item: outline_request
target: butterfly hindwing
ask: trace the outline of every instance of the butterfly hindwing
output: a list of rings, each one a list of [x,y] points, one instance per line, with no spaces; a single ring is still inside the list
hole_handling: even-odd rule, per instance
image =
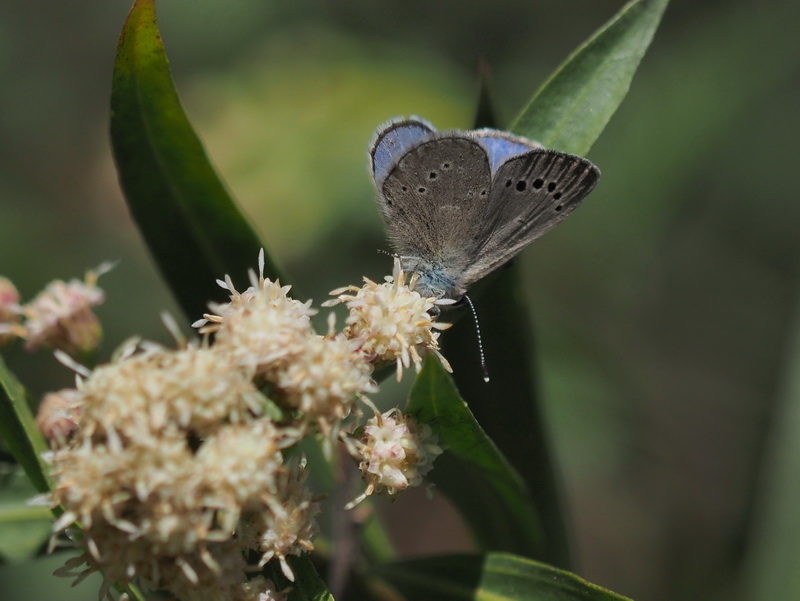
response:
[[[426,121],[416,118],[410,119],[392,120],[379,127],[370,146],[370,162],[373,177],[379,192],[386,177],[392,168],[403,155],[422,141],[433,136],[435,131],[432,125]]]
[[[421,142],[406,153],[394,166],[384,179],[379,199],[390,236],[400,254],[419,258],[429,262],[444,263],[453,271],[463,270],[486,240],[478,237],[484,231],[483,224],[491,183],[489,160],[485,150],[474,140],[458,132],[442,134]]]
[[[468,133],[479,141],[485,148],[489,156],[492,173],[495,174],[498,168],[506,161],[513,156],[521,154],[533,149],[542,148],[539,143],[502,131],[491,129],[480,129]]]

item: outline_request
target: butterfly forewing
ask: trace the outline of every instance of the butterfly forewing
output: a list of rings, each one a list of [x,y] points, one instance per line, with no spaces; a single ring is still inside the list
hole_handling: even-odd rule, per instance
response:
[[[463,286],[467,287],[512,258],[534,240],[548,231],[572,212],[595,186],[599,177],[599,172],[591,162],[583,158],[551,150],[537,149],[511,158],[501,165],[494,176],[489,197],[489,214],[494,217],[490,225],[491,231],[473,266],[468,269],[463,278]]]

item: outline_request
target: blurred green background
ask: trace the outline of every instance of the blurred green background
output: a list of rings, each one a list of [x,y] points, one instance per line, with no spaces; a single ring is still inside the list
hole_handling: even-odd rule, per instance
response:
[[[522,258],[539,348],[541,388],[574,522],[579,575],[637,600],[730,599],[759,511],[759,471],[786,383],[800,367],[789,353],[797,333],[800,262],[800,178],[794,173],[800,129],[800,47],[796,40],[800,2],[744,0],[673,1],[624,103],[589,156],[604,173],[598,188],[570,220],[530,248]],[[620,8],[620,0],[368,1],[170,0],[159,5],[161,31],[185,107],[225,180],[276,256],[299,285],[319,303],[330,289],[390,271],[383,232],[367,172],[366,147],[377,124],[397,115],[421,114],[440,128],[469,127],[474,117],[479,57],[489,60],[500,123],[509,121],[540,83],[573,49]],[[105,355],[132,333],[167,341],[159,312],[179,314],[128,215],[118,188],[107,135],[110,76],[118,33],[130,6],[127,1],[85,0],[79,3],[4,3],[0,25],[0,156],[0,273],[12,279],[28,300],[50,279],[76,277],[107,259],[120,259],[118,267],[100,281],[109,299],[98,311],[106,327]],[[97,587],[87,583],[69,592],[67,582],[49,576],[59,560],[0,565],[0,597],[7,599],[95,599]],[[44,352],[29,356],[14,348],[6,354],[10,366],[37,395],[72,384],[72,376]],[[425,549],[461,548],[462,534],[434,529]]]

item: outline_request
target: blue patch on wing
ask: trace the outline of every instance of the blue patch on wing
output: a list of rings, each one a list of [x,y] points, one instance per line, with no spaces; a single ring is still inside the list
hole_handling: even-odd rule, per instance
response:
[[[542,146],[536,142],[519,137],[514,136],[505,132],[489,129],[484,129],[473,132],[473,134],[486,151],[489,158],[491,171],[493,175],[499,168],[504,163],[511,157],[518,155],[537,148],[542,148]]]
[[[392,167],[409,151],[436,131],[429,123],[421,120],[411,119],[413,120],[392,121],[379,129],[370,148],[371,159],[373,176],[379,190]]]

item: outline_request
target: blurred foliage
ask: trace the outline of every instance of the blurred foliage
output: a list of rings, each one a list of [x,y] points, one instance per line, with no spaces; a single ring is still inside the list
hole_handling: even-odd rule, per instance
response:
[[[791,165],[799,132],[800,48],[794,40],[800,4],[781,0],[766,5],[750,0],[673,1],[628,97],[589,156],[604,171],[600,186],[578,213],[523,256],[538,344],[544,398],[576,523],[579,574],[629,597],[653,600],[730,599],[754,517],[769,507],[757,502],[757,475],[780,387],[798,368],[785,355],[797,302],[800,255],[798,184]],[[495,101],[506,121],[561,59],[619,8],[621,0],[534,1],[501,0],[483,5],[453,0],[358,2],[240,0],[234,3],[172,0],[160,6],[160,22],[177,83],[190,116],[231,189],[302,288],[319,301],[331,288],[386,273],[390,261],[375,250],[386,247],[366,170],[366,146],[376,125],[392,116],[419,114],[441,128],[470,126],[478,89],[477,62],[484,55],[492,67]],[[122,261],[102,282],[110,300],[98,311],[106,326],[106,353],[132,333],[167,340],[158,315],[164,308],[178,314],[123,206],[111,161],[106,132],[111,69],[117,37],[129,3],[88,0],[79,4],[14,5],[0,22],[0,71],[6,92],[0,119],[0,269],[29,298],[51,279],[77,277],[106,258]],[[43,352],[31,357],[16,349],[6,356],[10,366],[36,394],[71,384],[71,375]],[[25,600],[63,598],[66,581],[29,577],[49,571],[36,563],[26,572],[16,565],[0,568],[0,590],[8,590],[16,576],[41,588],[24,590]],[[429,536],[446,549],[460,534],[434,529]],[[83,586],[74,598],[95,598],[92,586]]]

